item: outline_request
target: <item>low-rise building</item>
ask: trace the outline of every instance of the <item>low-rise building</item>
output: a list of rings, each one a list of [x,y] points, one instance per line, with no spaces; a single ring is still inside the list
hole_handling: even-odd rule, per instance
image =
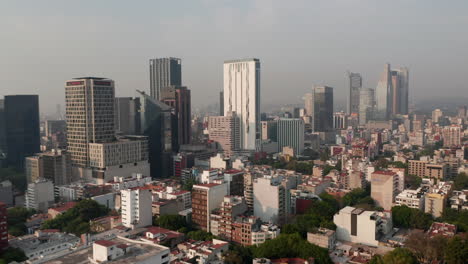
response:
[[[428,190],[423,188],[419,188],[416,190],[406,189],[395,197],[395,205],[400,206],[405,205],[411,208],[419,209],[420,210],[424,210],[425,200],[425,189],[426,191]]]
[[[222,263],[223,255],[225,253],[229,250],[229,244],[228,242],[216,239],[211,240],[213,241],[195,241],[191,240],[181,243],[177,245],[177,249],[171,251],[171,260],[174,263],[185,263],[181,261],[184,261],[199,258],[197,263]]]
[[[48,208],[53,204],[55,200],[54,195],[54,187],[53,183],[49,180],[44,179],[40,179],[36,181],[29,184],[25,195],[26,205],[25,203],[26,208],[37,210],[35,211],[47,212]]]
[[[451,208],[459,211],[462,210],[468,210],[468,190],[465,190],[461,191],[453,191],[453,196],[449,199]]]
[[[308,242],[330,250],[333,250],[335,246],[336,240],[336,232],[332,230],[324,228],[320,228],[312,232],[308,232],[307,234],[307,238]]]
[[[433,222],[430,228],[427,232],[430,237],[439,236],[443,236],[449,238],[454,237],[457,232],[457,228],[455,225],[446,223],[437,222]]]

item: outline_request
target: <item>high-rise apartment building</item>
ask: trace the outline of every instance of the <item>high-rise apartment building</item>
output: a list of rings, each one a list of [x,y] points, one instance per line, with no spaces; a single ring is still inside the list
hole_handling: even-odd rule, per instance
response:
[[[224,62],[224,115],[230,112],[235,112],[240,121],[240,148],[243,150],[256,150],[257,143],[260,138],[260,61],[257,59],[247,59],[243,60],[233,60]]]
[[[115,140],[114,120],[114,106],[115,102],[114,81],[106,78],[86,77],[73,79],[65,83],[66,97],[67,141],[68,145],[67,149],[71,156],[72,166],[77,167],[89,167],[89,143],[101,143],[110,142]]]
[[[375,201],[377,206],[381,207],[385,210],[391,210],[395,198],[398,194],[399,182],[399,178],[397,172],[387,171],[377,171],[371,174],[371,196]]]
[[[226,184],[208,183],[210,184],[199,184],[193,186],[192,195],[192,221],[194,225],[205,231],[211,231],[210,222],[210,217],[211,213],[215,208],[219,208],[224,199],[227,194],[227,188]]]
[[[138,111],[139,107],[139,98],[125,97],[116,97],[115,100],[115,128],[117,133],[125,135],[136,135],[140,133],[138,130],[139,126],[139,115]]]
[[[377,86],[375,93],[376,105],[375,118],[379,120],[386,120],[390,117],[391,113],[392,97],[392,89],[391,66],[387,63],[384,67],[384,71],[383,71],[379,80]]]
[[[32,183],[42,178],[47,179],[53,182],[55,186],[58,186],[70,184],[72,182],[71,173],[71,164],[70,155],[66,151],[58,150],[54,150],[46,152],[38,153],[33,156],[27,157],[25,162],[26,176],[28,183]]]
[[[209,140],[211,140],[218,143],[221,149],[224,153],[226,157],[230,157],[234,151],[239,150],[240,146],[240,124],[238,116],[234,113],[230,112],[225,116],[210,116],[208,119],[208,126]]]
[[[282,151],[283,147],[290,147],[294,150],[294,155],[300,155],[304,150],[304,121],[299,118],[282,118],[277,121],[277,124],[278,152]]]
[[[37,95],[11,95],[4,97],[4,107],[5,141],[7,157],[7,164],[20,169],[24,168],[25,157],[32,155],[36,153],[40,152],[40,139],[39,116],[39,100]]]
[[[352,73],[348,73],[349,85],[348,107],[348,109],[347,114],[356,113],[360,112],[359,111],[359,105],[360,101],[359,98],[360,94],[360,90],[362,87],[362,78],[360,74],[358,73],[354,73],[350,72]]]
[[[360,125],[364,125],[366,124],[368,120],[373,120],[374,116],[375,96],[374,89],[366,88],[360,90],[360,94],[359,113],[359,123]]]
[[[129,189],[121,191],[121,201],[122,219],[122,223],[125,227],[133,229],[152,225],[152,195],[151,190],[145,189]]]
[[[190,144],[191,142],[191,91],[184,86],[168,86],[166,87],[162,87],[160,91],[160,101],[172,107],[177,118],[177,127],[178,143],[179,145]]]
[[[440,109],[436,109],[432,111],[432,119],[433,123],[439,123],[440,118],[443,116],[443,111]]]
[[[326,86],[318,86],[313,88],[312,95],[313,99],[312,114],[312,130],[315,132],[328,132],[333,130],[333,88]]]
[[[461,145],[461,127],[457,125],[452,125],[443,128],[442,133],[443,143],[444,147],[456,147]]]
[[[253,183],[253,201],[254,215],[258,217],[265,222],[277,223],[286,216],[286,199],[287,191],[281,183],[281,178],[278,177],[274,178],[261,177],[263,178],[257,178]]]
[[[44,179],[40,179],[34,182],[29,183],[25,194],[25,208],[32,209],[43,212],[47,212],[48,208],[55,202],[54,195],[54,186],[51,180]]]
[[[177,58],[170,57],[168,58],[162,58],[150,59],[149,63],[150,65],[150,96],[157,100],[160,100],[161,89],[168,86],[178,86],[182,85],[181,59]]]
[[[143,92],[136,90],[140,95],[140,107],[139,111],[140,117],[140,130],[142,134],[148,137],[148,143],[149,159],[151,176],[156,178],[167,177],[171,176],[172,171],[172,155],[179,150],[179,146],[177,138],[177,120],[173,108],[155,99]]]

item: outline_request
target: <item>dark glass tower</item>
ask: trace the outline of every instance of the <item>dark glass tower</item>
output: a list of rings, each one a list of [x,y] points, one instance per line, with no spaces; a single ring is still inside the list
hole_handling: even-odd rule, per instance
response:
[[[313,88],[312,97],[313,98],[312,103],[313,104],[312,109],[313,126],[312,128],[314,132],[326,132],[333,131],[333,88],[326,86],[322,86]]]
[[[40,152],[40,139],[39,116],[39,102],[38,95],[12,95],[10,96],[5,96],[4,101],[5,135],[6,141],[7,163],[10,166],[20,169],[24,168],[25,157],[30,156],[36,153]]]
[[[174,85],[178,86],[182,85],[181,60],[180,58],[159,58],[150,60],[150,96],[157,100],[160,100],[161,89],[165,87]]]

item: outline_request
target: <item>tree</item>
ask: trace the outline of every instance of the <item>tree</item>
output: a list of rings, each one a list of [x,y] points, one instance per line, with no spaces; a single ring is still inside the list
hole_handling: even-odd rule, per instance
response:
[[[18,262],[22,262],[27,260],[27,258],[23,251],[22,250],[18,248],[14,248],[10,247],[0,255],[0,263],[9,263],[14,261]]]
[[[468,260],[468,240],[466,234],[464,237],[460,236],[456,236],[450,239],[446,247],[444,257],[447,264],[461,264],[466,263],[466,260]]]
[[[454,190],[463,190],[468,188],[468,175],[465,173],[460,173],[455,177],[454,182]]]
[[[225,264],[235,264],[252,263],[252,255],[253,255],[252,251],[252,247],[245,247],[238,245],[234,244],[230,244],[229,249],[229,251],[225,254],[223,259]]]
[[[191,178],[186,181],[185,182],[182,187],[182,189],[188,191],[192,191],[193,187],[193,185],[196,183],[195,179]]]
[[[414,228],[428,230],[432,222],[432,216],[421,211],[417,209],[411,208],[405,205],[400,206],[396,206],[392,207],[392,216],[393,224],[397,227],[410,228]]]
[[[27,230],[25,224],[28,218],[35,214],[36,212],[35,210],[22,207],[16,207],[8,209],[7,214],[8,232],[10,235],[17,236],[21,236],[26,234]]]
[[[154,224],[163,228],[169,229],[172,230],[178,230],[182,228],[188,226],[184,217],[179,215],[162,215],[158,217],[160,218],[154,219],[156,220]]]
[[[26,190],[27,184],[26,177],[24,173],[15,169],[16,168],[0,168],[0,182],[7,180],[9,180],[13,185],[15,187],[19,190],[22,191]]]
[[[191,231],[187,233],[187,237],[191,239],[196,240],[206,241],[211,240],[214,238],[213,234],[210,233],[202,230],[199,230],[195,231]]]
[[[443,213],[441,219],[437,219],[443,222],[445,222],[456,225],[459,232],[468,232],[468,210],[464,210],[458,211],[454,209],[450,208],[445,208]]]
[[[412,232],[408,237],[405,243],[406,247],[412,252],[419,262],[424,263],[438,263],[443,260],[444,256],[445,249],[447,244],[447,238],[440,236],[430,237],[428,234],[420,232]]]
[[[421,186],[422,178],[418,176],[410,174],[407,175],[405,175],[405,182],[406,186],[410,188],[410,189],[414,189],[414,190]]]
[[[384,261],[379,263],[392,264],[417,264],[418,262],[414,255],[413,255],[411,251],[405,248],[397,248],[392,251],[384,255],[382,259],[382,261]]]

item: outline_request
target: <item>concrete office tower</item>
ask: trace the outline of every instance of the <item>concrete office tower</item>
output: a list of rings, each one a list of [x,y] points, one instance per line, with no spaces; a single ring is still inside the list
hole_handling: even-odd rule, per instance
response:
[[[285,198],[287,194],[285,188],[281,183],[281,178],[277,177],[276,178],[270,177],[264,177],[258,178],[253,182],[253,201],[254,215],[258,217],[265,222],[277,223],[286,216],[286,203]]]
[[[0,99],[0,166],[2,166],[2,161],[5,158],[7,149],[6,138],[6,119],[5,114],[4,99]]]
[[[460,126],[456,125],[452,125],[443,128],[442,133],[443,143],[444,147],[457,147],[461,145],[461,132],[462,130]]]
[[[392,113],[395,115],[399,114],[404,115],[408,114],[409,96],[409,70],[405,66],[400,68],[392,71]]]
[[[274,142],[277,142],[278,140],[278,135],[277,131],[278,121],[276,120],[271,120],[267,121],[261,121],[261,139],[264,140],[270,140]]]
[[[295,156],[303,153],[304,147],[304,121],[299,118],[282,118],[277,121],[278,151],[281,152],[284,147],[289,147],[293,148]]]
[[[67,141],[68,145],[67,149],[71,156],[72,166],[81,168],[89,166],[89,143],[101,143],[110,142],[115,140],[114,119],[114,93],[114,81],[109,79],[92,77],[84,77],[67,81],[65,85],[66,95]]]
[[[313,97],[312,93],[306,93],[303,98],[304,102],[304,106],[305,116],[311,116],[313,112],[312,108],[313,106]]]
[[[377,171],[371,174],[371,196],[375,201],[377,206],[381,207],[385,210],[391,210],[395,198],[398,194],[399,182],[399,178],[396,172],[388,171]]]
[[[142,134],[148,137],[148,145],[150,168],[151,176],[154,178],[171,177],[172,169],[172,159],[173,153],[178,151],[179,147],[177,140],[177,119],[171,107],[151,97],[145,93],[137,90],[140,95],[140,107],[139,111],[140,117],[140,130]]]
[[[387,120],[390,118],[392,111],[392,74],[390,64],[385,64],[383,73],[382,73],[376,88],[376,105],[375,118],[379,120]]]
[[[54,150],[47,152],[39,153],[34,156],[28,157],[26,159],[26,176],[28,183],[32,183],[42,178],[47,179],[53,182],[55,186],[58,186],[70,184],[72,182],[71,173],[71,164],[70,155],[66,151],[58,150]]]
[[[48,208],[54,203],[54,186],[52,181],[44,179],[41,179],[29,184],[25,195],[25,207],[29,209],[34,209],[43,212],[47,212]]]
[[[313,100],[312,114],[311,115],[313,120],[312,127],[313,132],[328,132],[333,130],[333,88],[326,86],[318,86],[313,88],[312,94]]]
[[[375,103],[375,98],[374,89],[366,88],[360,90],[360,94],[359,113],[359,124],[361,125],[365,125],[368,121],[373,119]]]
[[[152,225],[152,195],[151,190],[145,189],[129,189],[121,191],[121,201],[122,219],[122,223],[125,227],[133,229]]]
[[[169,57],[171,58],[164,58],[150,59],[149,63],[150,65],[150,96],[157,100],[160,100],[161,89],[168,86],[178,86],[182,85],[181,60],[182,59],[176,58]]]
[[[220,207],[224,199],[227,194],[227,184],[221,184],[211,183],[209,184],[199,184],[193,186],[192,195],[192,220],[193,224],[199,228],[205,231],[210,231],[210,218],[211,212],[215,209]]]
[[[4,117],[5,127],[0,128],[1,129],[5,128],[5,136],[7,159],[7,165],[15,167],[23,170],[24,166],[25,157],[30,156],[36,153],[40,152],[40,139],[39,116],[39,100],[37,95],[11,95],[4,97]]]
[[[257,59],[247,59],[243,60],[233,60],[224,62],[224,116],[229,112],[235,112],[240,120],[240,148],[243,150],[256,150],[257,141],[260,139],[260,61]]]
[[[191,142],[191,91],[184,86],[170,86],[166,87],[162,87],[160,91],[160,101],[168,105],[174,109],[177,120],[177,127],[178,143],[179,145],[190,144]]]
[[[347,117],[345,113],[346,112],[336,112],[334,113],[333,114],[333,128],[336,130],[342,130],[347,128]]]
[[[360,74],[358,73],[353,73],[348,72],[349,89],[348,104],[348,109],[347,113],[349,114],[354,113],[358,113],[359,111],[359,102],[360,90],[362,87],[362,78]]]
[[[433,123],[439,123],[440,118],[443,116],[443,111],[440,109],[436,109],[432,111],[432,119]]]
[[[117,133],[125,135],[136,135],[140,133],[139,129],[139,115],[138,111],[139,107],[139,98],[125,97],[116,97],[115,100],[115,128]]]
[[[210,116],[208,120],[208,126],[209,140],[211,140],[218,143],[221,149],[224,153],[226,157],[230,157],[234,151],[239,150],[240,144],[240,134],[239,136],[240,128],[240,122],[238,116],[234,113],[230,112],[225,116]]]

